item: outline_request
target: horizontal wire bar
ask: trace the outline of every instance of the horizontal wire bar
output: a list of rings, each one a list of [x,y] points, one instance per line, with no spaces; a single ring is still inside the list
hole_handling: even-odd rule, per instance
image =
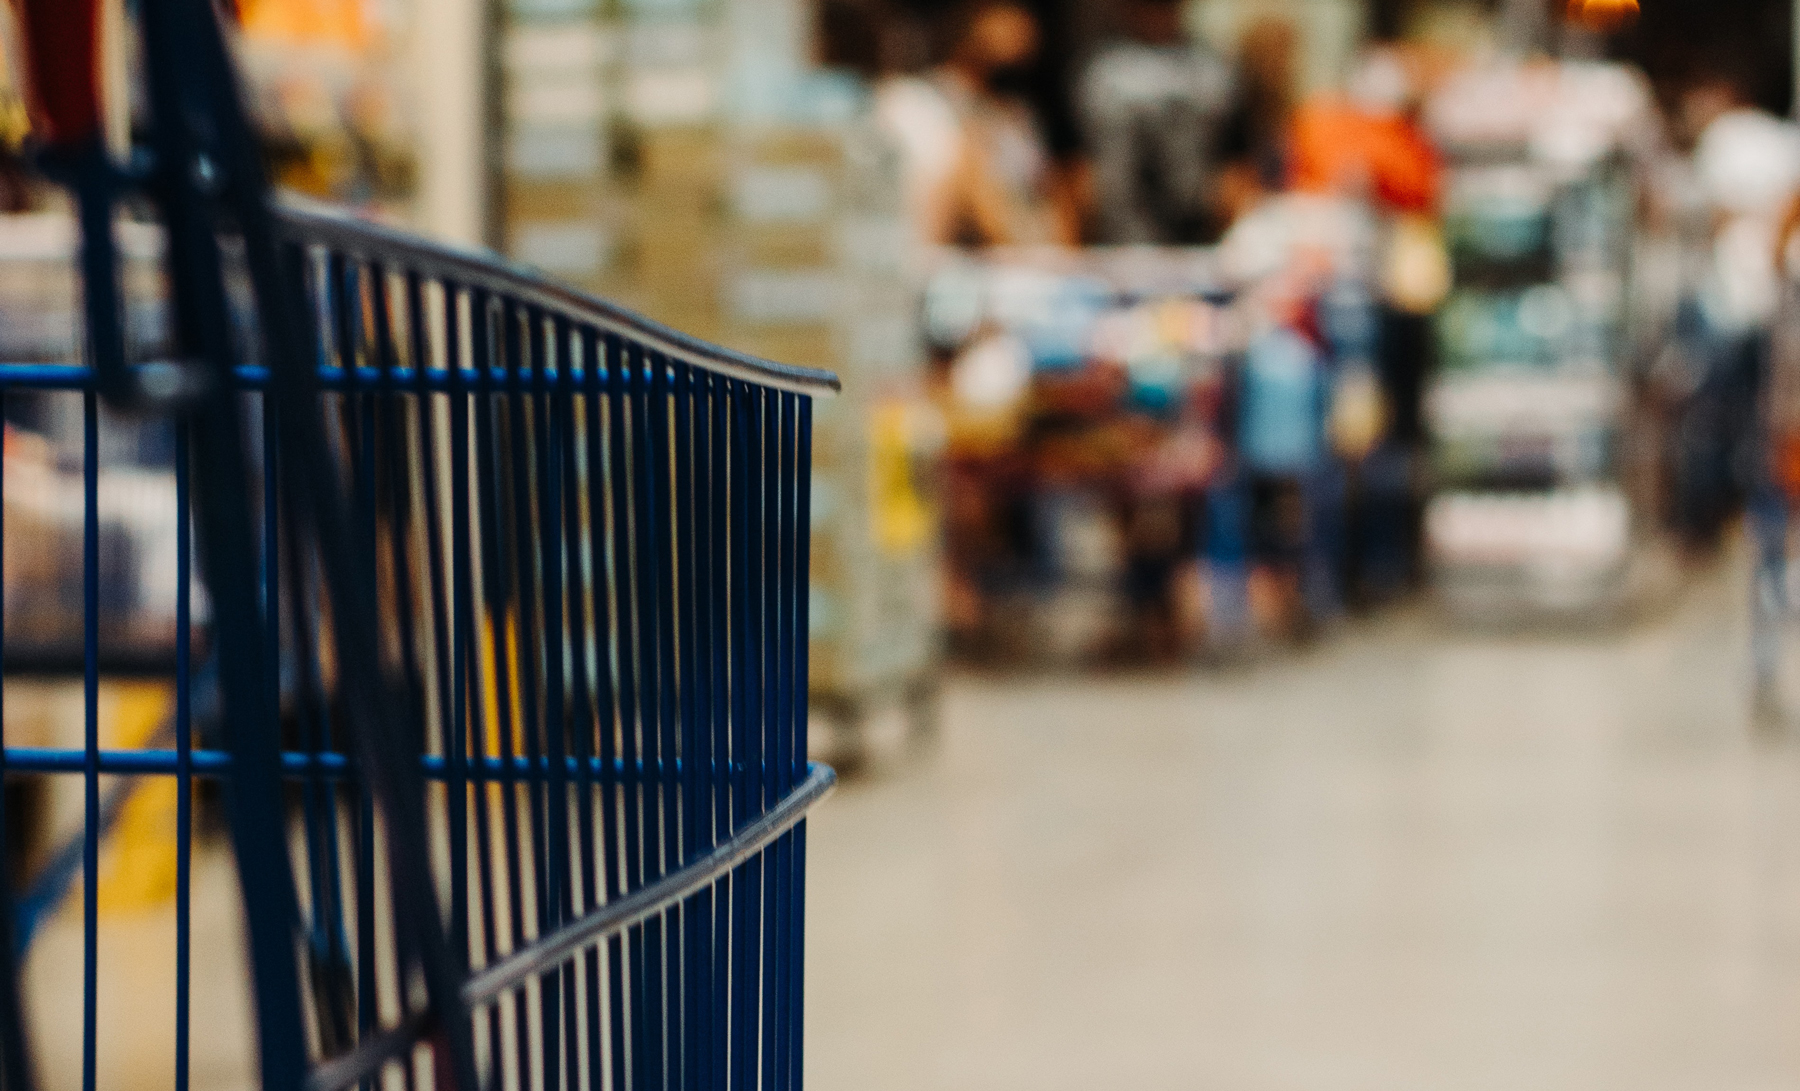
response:
[[[8,363],[0,367],[0,387],[13,388],[38,388],[84,390],[98,386],[98,374],[90,368],[82,365],[39,363]]]
[[[77,774],[85,771],[86,752],[79,749],[7,748],[5,762],[8,774]],[[499,783],[535,780],[549,774],[549,759],[518,756],[510,759],[495,757],[462,762],[458,775],[472,782]],[[175,775],[178,771],[178,751],[159,750],[103,750],[100,754],[100,773],[114,775]],[[316,774],[344,778],[355,773],[348,756],[342,753],[290,751],[282,753],[282,772],[290,777]],[[570,777],[577,774],[585,763],[591,776],[609,775],[627,782],[644,777],[656,778],[665,774],[662,761],[634,761],[567,758],[562,763]],[[225,751],[196,749],[190,752],[191,768],[196,776],[222,776],[230,772],[231,756]],[[426,778],[439,781],[450,775],[444,758],[428,755],[420,761]],[[739,770],[734,763],[716,773],[727,778]],[[685,765],[679,758],[673,764],[678,775]]]
[[[765,848],[798,823],[835,785],[836,775],[828,766],[813,764],[806,780],[768,811],[712,851],[658,881],[602,906],[471,976],[462,987],[462,1001],[469,1008],[491,1003],[509,990],[557,966],[575,954],[689,898]],[[434,1024],[430,1013],[420,1013],[349,1052],[315,1066],[306,1091],[337,1091],[373,1076],[387,1064],[405,1055]]]
[[[557,369],[546,367],[516,375],[497,368],[482,369],[464,368],[454,373],[444,368],[426,368],[358,366],[349,370],[335,365],[322,365],[316,370],[322,389],[336,391],[417,393],[421,387],[434,393],[505,393],[598,392],[609,376],[605,367]],[[83,365],[37,362],[0,362],[0,388],[83,390],[98,387],[97,373]],[[233,369],[239,388],[246,391],[266,390],[270,377],[268,368],[260,365],[239,365]],[[649,370],[642,368],[644,378],[648,380]]]
[[[8,773],[64,774],[84,772],[85,755],[82,750],[45,748],[9,748],[5,751]],[[178,752],[174,750],[101,750],[99,757],[100,773],[119,775],[175,775],[178,770]],[[304,774],[316,771],[334,775],[346,775],[350,770],[345,755],[328,753],[316,755],[289,751],[283,755],[283,772],[290,774]],[[217,775],[229,772],[231,761],[229,753],[224,751],[195,749],[190,752],[191,769],[197,775]]]

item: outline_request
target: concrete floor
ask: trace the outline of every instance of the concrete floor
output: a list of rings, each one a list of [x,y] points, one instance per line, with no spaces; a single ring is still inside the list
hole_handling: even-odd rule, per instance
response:
[[[813,1089],[1380,1091],[1459,1088],[1468,1091],[1756,1091],[1800,1088],[1800,728],[1758,732],[1749,717],[1740,590],[1723,576],[1693,589],[1667,615],[1610,637],[1454,637],[1422,615],[1380,620],[1293,657],[1228,674],[956,681],[949,688],[942,746],[846,785],[810,823],[807,1074]]]

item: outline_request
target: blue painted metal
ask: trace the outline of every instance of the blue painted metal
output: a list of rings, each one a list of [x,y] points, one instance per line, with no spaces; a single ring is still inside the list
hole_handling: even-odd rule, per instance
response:
[[[83,542],[84,722],[84,814],[86,830],[100,830],[98,674],[99,636],[99,519],[84,518]],[[83,862],[83,927],[84,934],[82,1091],[94,1091],[96,1074],[98,942],[97,937],[99,868],[98,835],[85,838]],[[83,485],[84,511],[98,513],[99,437],[97,395],[91,391],[83,394]]]
[[[216,383],[178,425],[175,464],[177,614],[168,734],[148,747],[104,745],[100,557],[104,385],[89,365],[0,364],[0,393],[75,392],[84,402],[83,746],[0,748],[6,775],[83,778],[84,1087],[93,1087],[101,949],[96,877],[109,813],[101,778],[177,783],[176,1089],[188,1084],[196,786],[210,777],[226,784],[252,943],[264,1088],[321,1091],[382,1084],[385,1071],[410,1087],[789,1089],[800,1087],[804,809],[830,782],[806,762],[806,613],[811,405],[835,380],[719,350],[503,265],[313,213],[278,212],[250,231],[265,347],[252,364],[228,335],[223,260],[206,201],[168,202],[178,338]],[[145,13],[191,29],[201,6],[187,0],[143,0]],[[195,611],[189,569],[199,563],[211,609]],[[0,943],[0,986],[16,987],[12,943]],[[163,70],[166,102],[189,94]]]
[[[467,783],[523,783],[552,776],[548,759],[486,757],[480,760],[429,754],[419,757],[420,774],[428,781],[459,779]],[[640,779],[658,780],[667,777],[663,762],[640,760],[628,766],[619,758],[566,756],[561,759],[563,778],[608,778],[615,783],[634,783]],[[99,770],[102,775],[177,775],[181,768],[181,749],[106,749],[99,752]],[[351,756],[332,750],[300,751],[288,750],[279,755],[281,776],[290,780],[344,780],[355,774]],[[87,751],[72,749],[15,747],[5,750],[8,771],[37,774],[85,774]],[[189,749],[187,761],[194,778],[223,778],[231,771],[233,755],[223,750]],[[733,762],[695,762],[696,775],[704,781],[726,783],[735,775]],[[688,763],[679,757],[672,763],[675,777],[684,777]],[[196,671],[192,680],[204,683],[207,675]]]
[[[176,588],[176,706],[175,710],[177,807],[176,834],[177,841],[175,1043],[174,1091],[188,1091],[190,1072],[191,960],[192,945],[191,896],[193,813],[193,706],[191,668],[192,608],[192,536],[190,456],[187,424],[177,423],[174,455],[177,583]]]

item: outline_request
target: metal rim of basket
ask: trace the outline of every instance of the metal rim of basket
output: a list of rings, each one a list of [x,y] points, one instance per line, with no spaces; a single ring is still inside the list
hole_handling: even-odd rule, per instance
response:
[[[771,844],[805,818],[808,811],[833,791],[837,776],[829,766],[813,763],[805,780],[758,819],[742,828],[731,838],[679,870],[568,923],[466,978],[460,996],[467,1009],[489,1003],[531,978],[550,971],[572,955],[621,932],[692,897]],[[430,1011],[420,1011],[349,1052],[315,1065],[307,1077],[307,1091],[338,1091],[375,1076],[387,1064],[403,1056],[429,1033],[434,1019]]]
[[[293,242],[319,246],[376,263],[398,265],[422,276],[489,293],[568,319],[632,337],[653,349],[732,378],[800,394],[829,396],[842,390],[838,376],[831,371],[774,362],[715,345],[670,328],[596,296],[555,283],[534,270],[489,253],[459,249],[351,217],[316,203],[285,199],[273,209],[279,229]]]

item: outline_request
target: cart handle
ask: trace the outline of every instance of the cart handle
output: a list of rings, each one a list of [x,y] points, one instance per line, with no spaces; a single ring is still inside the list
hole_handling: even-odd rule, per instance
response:
[[[26,71],[24,83],[34,129],[45,146],[60,151],[73,151],[96,140],[101,131],[99,0],[13,0],[21,27]]]

